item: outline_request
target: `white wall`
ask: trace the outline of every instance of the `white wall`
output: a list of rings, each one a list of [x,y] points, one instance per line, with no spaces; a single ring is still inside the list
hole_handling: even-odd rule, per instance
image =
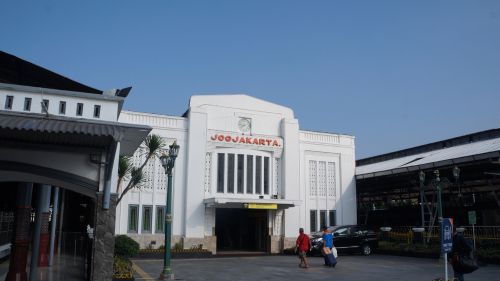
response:
[[[317,210],[316,225],[316,231],[321,228],[319,211],[327,211],[327,224],[329,224],[328,214],[330,210],[336,211],[336,216],[335,221],[336,225],[349,224],[357,224],[356,207],[356,197],[354,172],[355,170],[354,153],[355,149],[353,136],[306,131],[300,131],[301,174],[301,194],[305,199],[302,212],[305,214],[305,221],[303,227],[309,232],[314,232],[310,228],[310,210]],[[335,191],[334,197],[328,192],[330,187],[329,180],[329,171],[326,171],[324,178],[326,182],[325,186],[326,190],[325,195],[321,196],[319,190],[319,171],[316,169],[316,188],[315,195],[311,195],[311,180],[310,161],[314,161],[318,169],[320,162],[324,162],[327,169],[329,162],[333,164],[334,170],[333,187]]]
[[[123,110],[118,121],[126,123],[147,125],[153,127],[152,133],[159,135],[166,139],[167,144],[166,148],[175,141],[180,147],[179,155],[175,163],[173,179],[173,212],[175,216],[173,220],[172,231],[173,235],[185,235],[184,228],[186,201],[186,173],[183,172],[187,170],[187,136],[188,118],[170,116],[157,114],[143,113],[128,111]],[[154,161],[150,161],[152,168],[148,176],[151,180],[144,188],[132,190],[124,196],[124,198],[117,208],[117,215],[116,234],[127,234],[128,205],[153,206],[153,210],[156,210],[156,206],[166,206],[166,192],[167,178],[159,160],[154,158]],[[128,183],[124,181],[121,185],[120,194]],[[136,165],[144,162],[140,159],[136,159]],[[139,209],[139,217],[142,217],[142,206]],[[153,212],[152,222],[156,221],[155,212]],[[141,226],[139,222],[138,234],[141,234]],[[151,233],[155,233],[154,226]],[[140,153],[136,152],[135,157]]]
[[[152,133],[166,137],[171,144],[175,139],[181,148],[174,172],[174,206],[173,235],[180,235],[190,238],[202,238],[210,233],[210,228],[214,223],[214,212],[205,213],[207,209],[202,199],[213,198],[234,198],[257,199],[259,194],[243,194],[217,193],[217,153],[225,153],[227,158],[227,153],[258,155],[270,157],[271,163],[270,194],[265,196],[270,198],[274,194],[281,194],[285,200],[296,200],[302,202],[300,206],[287,209],[283,217],[282,234],[286,237],[296,237],[299,226],[309,230],[309,210],[336,210],[336,224],[356,224],[354,166],[354,136],[303,131],[299,129],[299,120],[293,118],[293,110],[244,95],[233,96],[192,96],[187,118],[145,113],[122,111],[119,121],[124,122],[149,125],[153,127]],[[309,196],[309,174],[308,165],[309,160],[335,163],[335,196],[322,198]],[[117,233],[127,233],[128,204],[149,205],[164,205],[166,198],[165,190],[153,185],[152,189],[136,190],[127,195],[119,207],[120,215]],[[237,137],[277,140],[278,146],[268,145],[245,144],[232,141],[213,139],[215,135],[230,136],[233,140]],[[250,132],[241,132],[237,125],[240,118],[248,118],[251,122]],[[280,160],[280,171],[276,171],[275,158]],[[212,154],[210,162],[206,159],[207,154]],[[271,226],[276,222],[271,217],[269,222]],[[279,213],[281,218],[281,212],[269,212],[272,214]],[[227,180],[225,186],[227,191]]]
[[[7,111],[12,111],[26,113],[42,113],[42,100],[49,100],[49,106],[48,110],[50,115],[58,116],[96,120],[109,121],[117,121],[118,111],[118,100],[123,98],[117,97],[113,97],[110,99],[97,94],[73,95],[55,94],[38,92],[20,91],[15,91],[4,89],[0,89],[0,110],[5,110],[5,104],[7,96],[13,96],[13,107]],[[66,115],[59,114],[60,101],[66,102]],[[31,107],[30,111],[24,111],[25,98],[31,98]],[[83,112],[82,116],[76,116],[77,103],[83,103]],[[99,119],[94,117],[94,108],[96,104],[101,106]],[[91,95],[92,98],[87,98],[88,95]]]
[[[185,233],[186,237],[195,238],[204,238],[205,208],[203,201],[204,197],[204,193],[203,189],[204,185],[205,163],[207,124],[207,111],[203,108],[190,108],[189,115],[188,149],[187,170],[187,183],[186,187],[187,197],[187,202],[185,212]]]

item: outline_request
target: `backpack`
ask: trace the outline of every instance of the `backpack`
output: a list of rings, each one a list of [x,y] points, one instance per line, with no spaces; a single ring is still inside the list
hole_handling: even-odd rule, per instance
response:
[[[478,269],[479,268],[477,260],[477,258],[473,256],[472,250],[469,254],[457,253],[459,254],[454,254],[452,261],[453,269],[461,273],[466,274],[471,273]],[[460,237],[457,237],[458,240],[463,249],[464,248],[465,248],[462,243]],[[461,234],[456,234],[459,235]]]

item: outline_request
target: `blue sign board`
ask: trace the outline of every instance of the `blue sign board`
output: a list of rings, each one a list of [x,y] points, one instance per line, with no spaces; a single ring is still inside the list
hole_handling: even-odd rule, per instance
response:
[[[441,245],[442,243],[441,253],[448,253],[452,252],[453,240],[453,225],[450,219],[448,218],[444,218],[443,217],[442,222]]]

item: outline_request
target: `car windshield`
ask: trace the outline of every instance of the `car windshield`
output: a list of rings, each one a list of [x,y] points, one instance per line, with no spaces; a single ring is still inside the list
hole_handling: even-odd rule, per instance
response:
[[[340,228],[342,226],[332,226],[327,228],[328,231],[333,233],[336,229]],[[322,236],[323,234],[323,230],[316,232],[311,235],[313,236]]]

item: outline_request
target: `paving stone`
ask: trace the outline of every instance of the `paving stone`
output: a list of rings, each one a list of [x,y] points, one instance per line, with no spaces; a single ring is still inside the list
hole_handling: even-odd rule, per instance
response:
[[[324,261],[322,257],[308,257],[309,270],[298,267],[300,261],[297,256],[279,255],[267,255],[255,257],[235,257],[231,258],[217,257],[206,259],[171,260],[171,267],[177,280],[184,280],[188,281],[195,280],[274,280],[278,281],[301,280],[357,280],[384,281],[388,280],[411,281],[429,281],[439,278],[444,278],[444,265],[436,260],[430,259],[390,256],[373,254],[369,256],[355,255],[339,255],[338,260],[338,265],[334,268],[323,267]],[[465,280],[469,281],[500,280],[500,265],[489,265],[486,267],[482,267],[474,273],[465,275]],[[134,260],[135,264],[154,279],[158,279],[163,266],[163,260]],[[449,265],[449,279],[453,279],[453,270]],[[133,276],[141,278],[137,273]]]

